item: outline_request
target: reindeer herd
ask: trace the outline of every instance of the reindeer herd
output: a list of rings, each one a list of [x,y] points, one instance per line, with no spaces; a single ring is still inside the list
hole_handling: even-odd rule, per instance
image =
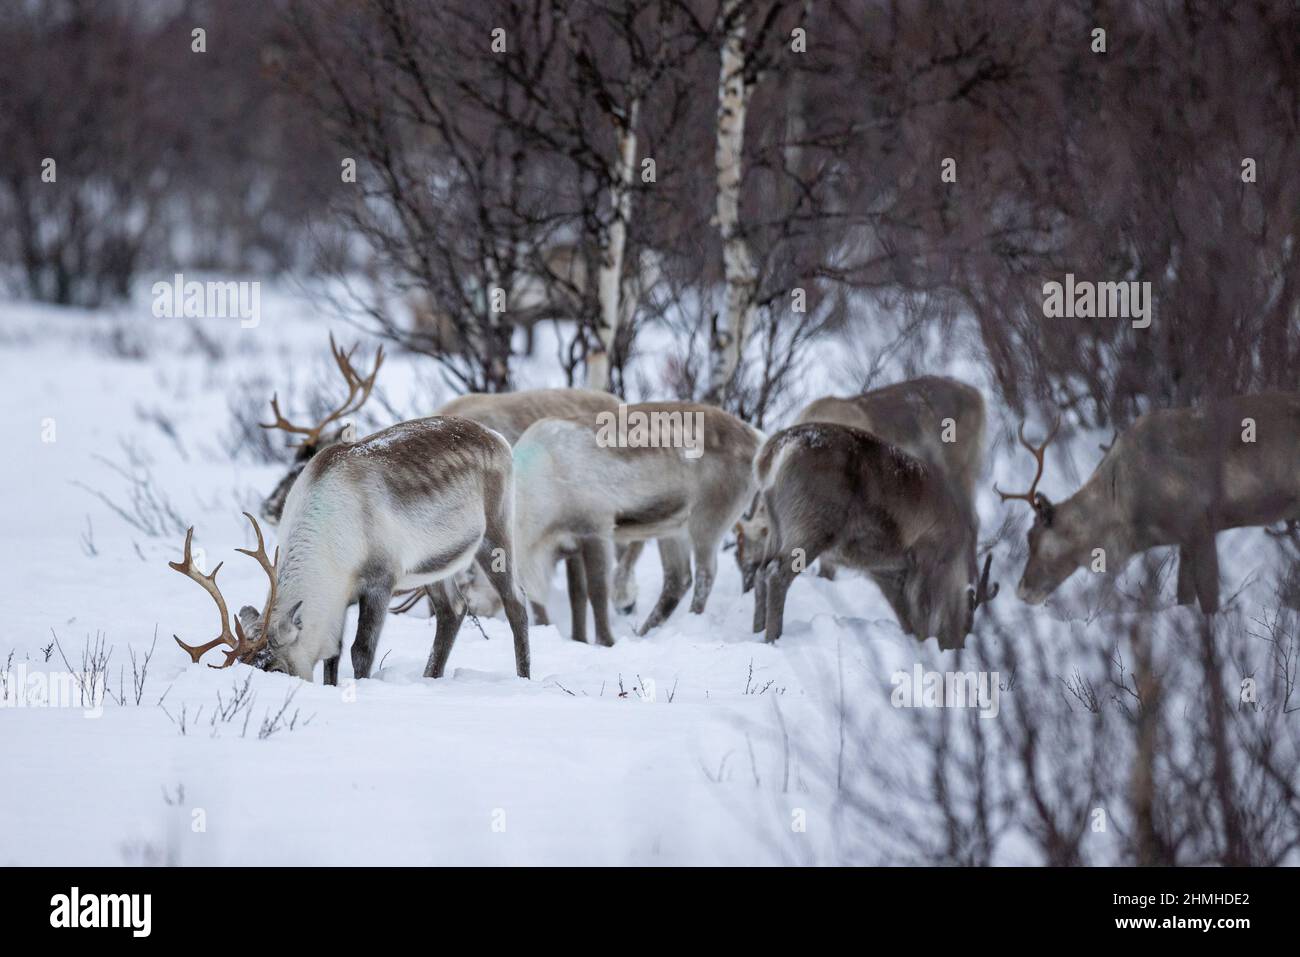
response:
[[[545,601],[554,566],[564,562],[574,640],[585,641],[589,603],[597,642],[612,646],[611,607],[627,614],[636,608],[634,566],[647,540],[655,539],[663,568],[662,591],[637,634],[662,626],[692,586],[691,612],[703,613],[716,575],[717,556],[730,530],[745,592],[755,591],[753,630],[773,642],[781,637],[786,595],[795,578],[815,562],[824,577],[843,567],[861,571],[879,587],[906,633],[960,649],[980,606],[998,593],[988,581],[991,553],[979,569],[975,488],[983,467],[986,410],[978,390],[949,378],[922,377],[850,398],[818,398],[790,426],[769,436],[715,406],[668,402],[628,405],[626,412],[670,423],[691,417],[702,426],[703,450],[694,456],[671,444],[603,440],[597,422],[620,409],[616,396],[578,388],[459,396],[428,418],[409,420],[360,439],[346,420],[367,402],[383,362],[382,347],[365,377],[330,337],[331,353],[348,392],[343,402],[313,427],[293,425],[273,398],[271,428],[299,438],[292,468],[261,506],[262,519],[279,526],[280,549],[270,558],[257,520],[249,515],[259,547],[240,551],[258,560],[271,582],[262,610],[246,606],[232,619],[215,577],[194,567],[188,531],[182,561],[168,564],[207,590],[221,613],[221,634],[202,646],[179,643],[194,661],[224,645],[224,667],[239,661],[309,680],[322,660],[326,684],[337,683],[347,608],[360,605],[351,654],[355,677],[369,677],[385,617],[427,597],[437,621],[425,675],[442,677],[465,613],[504,613],[513,634],[516,672],[530,676],[528,622],[547,623]],[[1027,563],[1016,593],[1024,602],[1040,604],[1078,568],[1095,568],[1099,549],[1113,575],[1133,554],[1165,544],[1179,547],[1178,602],[1217,612],[1219,575],[1214,533],[1227,528],[1300,522],[1300,393],[1271,393],[1146,414],[1117,438],[1089,480],[1073,497],[1055,505],[1036,490],[1055,428],[1038,447],[1019,437],[1038,462],[1029,491],[998,495],[1028,502],[1034,512]]]

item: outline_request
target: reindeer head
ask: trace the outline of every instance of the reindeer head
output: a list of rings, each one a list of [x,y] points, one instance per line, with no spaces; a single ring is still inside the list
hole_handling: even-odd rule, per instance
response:
[[[191,552],[193,528],[187,529],[182,562],[169,562],[169,566],[199,584],[215,600],[221,619],[221,634],[203,645],[191,646],[172,636],[196,664],[206,652],[223,644],[229,647],[222,664],[209,666],[218,669],[229,667],[238,661],[266,670],[300,674],[287,650],[293,646],[301,629],[300,601],[285,611],[276,607],[279,549],[272,560],[267,554],[261,529],[251,514],[244,513],[252,525],[257,541],[257,550],[235,549],[255,559],[269,578],[269,591],[262,610],[245,605],[233,619],[233,633],[225,599],[216,583],[217,574],[224,563],[219,563],[210,574],[204,575],[194,565]]]
[[[204,575],[194,565],[191,550],[193,527],[187,530],[182,561],[168,563],[171,568],[199,584],[213,599],[220,613],[221,632],[216,638],[200,646],[191,646],[181,641],[178,636],[173,636],[179,646],[191,656],[192,662],[197,663],[206,652],[222,644],[229,646],[222,664],[209,666],[215,668],[226,668],[238,661],[260,665],[268,644],[264,636],[275,598],[277,582],[276,565],[279,555],[278,548],[274,561],[266,553],[262,532],[255,519],[248,513],[244,513],[252,525],[257,539],[257,550],[236,549],[241,553],[254,558],[267,574],[270,587],[264,608],[261,612],[250,606],[245,606],[234,620],[234,634],[231,633],[231,621],[224,597],[216,583],[217,574],[224,563],[219,563],[210,574]]]
[[[763,562],[769,533],[769,522],[759,492],[755,496],[750,506],[735,525],[736,541],[735,557],[742,576],[742,593],[748,593],[754,587],[756,576]]]
[[[895,590],[894,604],[904,630],[922,637],[935,635],[943,649],[961,648],[973,627],[975,611],[998,595],[999,585],[988,583],[992,554],[986,556],[981,574],[977,558],[977,528],[973,519],[961,528],[946,527],[940,535],[912,549],[901,577],[893,575],[893,586],[888,585],[891,575],[876,576],[886,591]]]
[[[1004,493],[993,486],[1003,502],[1017,499],[1029,502],[1036,518],[1028,534],[1029,557],[1021,580],[1017,587],[1017,597],[1029,604],[1041,604],[1081,563],[1075,536],[1068,520],[1062,521],[1054,504],[1043,494],[1036,490],[1043,473],[1045,449],[1058,433],[1060,422],[1058,418],[1041,445],[1035,446],[1025,438],[1022,422],[1018,433],[1021,444],[1034,456],[1037,466],[1035,477],[1025,493]]]
[[[273,525],[278,523],[290,489],[310,460],[321,450],[342,441],[348,441],[351,424],[338,424],[335,428],[329,429],[346,416],[354,414],[365,404],[373,388],[384,357],[382,345],[377,352],[375,363],[369,376],[363,378],[354,368],[351,361],[357,346],[345,353],[335,343],[331,333],[330,340],[331,353],[348,389],[345,401],[313,427],[296,426],[285,419],[278,406],[278,393],[270,402],[276,421],[260,425],[268,429],[279,429],[289,434],[302,435],[303,439],[296,447],[294,462],[289,471],[262,504],[260,511],[263,518]]]

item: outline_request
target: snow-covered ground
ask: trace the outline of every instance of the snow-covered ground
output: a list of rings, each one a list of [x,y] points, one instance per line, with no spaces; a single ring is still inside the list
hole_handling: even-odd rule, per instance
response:
[[[863,707],[888,710],[891,675],[922,660],[918,644],[901,634],[879,592],[862,578],[843,574],[835,583],[804,575],[791,590],[783,641],[771,648],[750,632],[752,603],[727,552],[706,614],[693,617],[683,603],[666,626],[637,639],[632,618],[619,618],[614,649],[572,643],[558,576],[548,602],[558,623],[531,629],[533,681],[517,679],[505,620],[466,621],[443,681],[421,677],[434,629],[424,617],[389,616],[372,679],[353,683],[346,651],[336,689],[237,666],[224,672],[190,664],[171,636],[202,643],[217,633],[215,607],[199,588],[170,569],[190,523],[209,567],[224,560],[219,582],[233,607],[262,602],[266,584],[257,566],[233,551],[253,543],[244,518],[283,475],[283,467],[232,456],[231,406],[245,391],[258,403],[316,378],[328,381],[327,330],[346,343],[361,334],[343,322],[329,322],[302,294],[267,288],[257,329],[242,329],[236,319],[155,319],[147,301],[96,313],[0,303],[0,405],[8,435],[0,469],[0,539],[3,543],[0,661],[10,680],[27,682],[23,707],[0,707],[0,864],[628,864],[764,864],[838,861],[859,838],[835,812],[834,776],[824,773],[839,745],[828,711],[838,687]],[[393,409],[429,412],[452,394],[426,359],[392,355],[379,384]],[[48,691],[98,643],[107,654],[112,699],[97,708],[48,701]],[[842,347],[829,342],[801,381],[809,397],[849,388],[829,374]],[[561,384],[549,365],[554,346],[544,329],[535,359],[521,374],[521,386]],[[643,616],[659,587],[659,565],[651,547],[637,568]],[[1054,463],[1045,487],[1070,491],[1100,455],[1083,452],[1074,475]],[[1025,464],[1000,443],[990,474],[1016,486]],[[994,565],[1007,597],[1023,560],[1002,547]],[[1008,514],[985,486],[980,504],[986,533]],[[149,650],[156,641],[138,706],[131,669]],[[136,527],[130,475],[156,528]],[[1224,536],[1224,558],[1258,543]],[[228,713],[245,683],[251,703]],[[945,660],[931,640],[925,667]],[[1068,629],[1043,609],[1043,627]],[[990,435],[1008,422],[994,409]],[[289,701],[272,734],[260,734]],[[1240,583],[1228,573],[1226,595]]]

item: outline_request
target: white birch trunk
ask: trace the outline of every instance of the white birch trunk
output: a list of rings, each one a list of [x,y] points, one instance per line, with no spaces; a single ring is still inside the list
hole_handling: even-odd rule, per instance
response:
[[[619,156],[610,192],[611,208],[611,221],[597,279],[597,289],[600,308],[600,317],[597,329],[597,348],[587,358],[587,387],[593,389],[607,391],[611,385],[610,358],[624,313],[621,307],[623,264],[628,225],[631,214],[632,185],[635,168],[639,100],[633,100],[625,122],[620,125],[617,142]]]
[[[739,230],[739,212],[745,120],[751,89],[745,82],[744,17],[739,13],[743,0],[726,0],[721,13],[724,21],[730,23],[722,44],[718,94],[719,99],[715,159],[717,175],[716,222],[722,243],[725,284],[725,303],[714,325],[708,396],[711,401],[722,402],[733,385],[751,323],[757,277],[751,254]]]

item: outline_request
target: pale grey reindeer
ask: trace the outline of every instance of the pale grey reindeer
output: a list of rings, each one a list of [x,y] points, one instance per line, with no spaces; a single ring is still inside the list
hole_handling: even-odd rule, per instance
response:
[[[1180,605],[1197,601],[1203,613],[1215,613],[1219,607],[1220,574],[1215,537],[1220,530],[1300,520],[1300,394],[1276,392],[1227,398],[1200,407],[1152,411],[1142,416],[1117,437],[1085,485],[1070,498],[1055,504],[1036,489],[1043,474],[1045,449],[1056,433],[1055,427],[1040,446],[1030,444],[1020,429],[1020,440],[1036,459],[1038,469],[1027,493],[998,493],[1004,502],[1018,498],[1031,504],[1036,518],[1028,534],[1029,557],[1016,593],[1025,603],[1040,604],[1080,567],[1092,567],[1101,548],[1107,573],[1116,574],[1133,555],[1157,546],[1179,547],[1177,594]]]
[[[592,607],[598,642],[612,645],[608,595],[609,541],[627,545],[656,538],[664,571],[661,595],[637,634],[643,634],[666,621],[692,584],[691,559],[695,564],[692,613],[703,612],[715,577],[718,545],[753,494],[752,460],[763,436],[756,429],[716,407],[680,402],[630,404],[626,409],[627,420],[659,422],[658,435],[680,430],[684,440],[675,444],[643,444],[634,433],[609,443],[597,424],[548,418],[532,425],[514,448],[517,483],[517,536],[522,580],[531,595],[543,595],[556,560],[581,555],[586,577],[567,576],[575,640],[585,641],[587,600]]]
[[[424,676],[441,678],[466,611],[464,603],[445,586],[445,581],[477,560],[500,595],[513,635],[517,674],[529,677],[528,614],[515,586],[512,461],[510,447],[502,436],[472,421],[454,417],[432,417],[402,423],[355,442],[341,441],[318,452],[304,468],[286,498],[280,529],[283,558],[267,563],[260,530],[254,525],[271,588],[262,614],[247,606],[236,621],[237,639],[232,639],[213,573],[204,577],[193,570],[187,533],[184,563],[171,565],[200,583],[217,601],[223,617],[222,635],[207,645],[187,649],[194,659],[220,642],[230,645],[226,665],[242,659],[310,681],[317,661],[325,661],[325,683],[336,684],[347,607],[360,603],[358,626],[351,653],[355,677],[368,678],[393,590],[438,583],[433,590],[438,625]]]
[[[754,632],[765,631],[769,644],[781,638],[786,594],[795,577],[819,557],[828,557],[837,564],[867,572],[880,587],[905,632],[923,638],[937,635],[941,648],[961,648],[972,625],[975,609],[995,595],[998,587],[988,585],[989,559],[977,581],[977,518],[969,502],[942,469],[860,429],[829,423],[798,424],[772,435],[763,446],[753,468],[770,528],[756,582]]]
[[[824,397],[813,401],[800,412],[795,423],[826,422],[858,428],[874,435],[931,465],[939,466],[974,510],[974,490],[982,469],[985,429],[985,405],[979,390],[949,377],[923,376],[850,397]],[[745,593],[752,588],[765,551],[768,522],[761,500],[756,497],[737,524],[735,554]],[[834,578],[834,564],[824,555],[818,568],[823,577]]]
[[[578,388],[547,388],[508,393],[473,393],[455,398],[441,408],[437,414],[460,416],[474,420],[502,434],[513,446],[530,425],[544,418],[561,418],[592,425],[601,413],[616,414],[620,403],[618,398],[610,393]],[[637,594],[633,569],[640,552],[639,545],[618,547],[614,586],[616,608],[626,613],[634,610]],[[471,569],[463,585],[470,608],[477,615],[495,615],[501,607],[495,591],[487,587],[488,583],[477,567]],[[580,581],[586,573],[578,556],[566,558],[566,575]],[[534,621],[539,624],[550,623],[541,594],[533,598]]]
[[[542,418],[555,416],[593,421],[598,412],[618,409],[618,398],[608,393],[582,389],[555,388],[506,393],[472,393],[452,399],[434,414],[468,418],[502,434],[512,445],[529,425]],[[316,454],[340,442],[349,426],[342,420],[358,412],[369,398],[384,358],[381,346],[369,376],[362,376],[351,363],[356,347],[344,353],[330,336],[331,354],[348,390],[344,401],[313,426],[296,425],[285,418],[278,405],[278,395],[272,398],[273,421],[261,427],[281,430],[292,436],[301,436],[290,469],[260,506],[261,518],[273,525],[278,523],[288,495],[298,476]],[[490,581],[473,567],[460,578],[474,614],[492,615],[502,610]],[[631,571],[639,552],[621,549],[615,583],[618,608],[631,611],[636,602],[636,583]],[[397,612],[408,610],[422,595],[418,591],[396,608]],[[544,607],[535,603],[534,614],[540,624],[548,622]],[[569,573],[581,574],[580,568]]]

